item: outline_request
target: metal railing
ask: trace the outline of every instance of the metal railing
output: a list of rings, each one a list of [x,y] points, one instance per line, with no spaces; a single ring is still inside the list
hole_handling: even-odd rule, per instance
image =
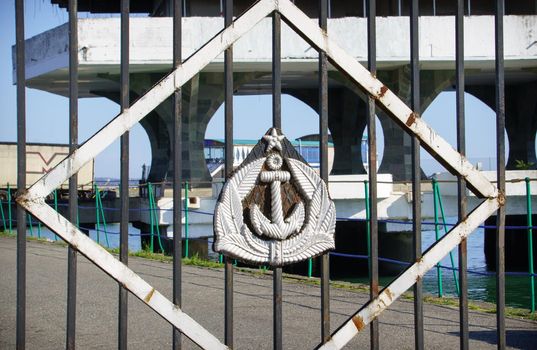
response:
[[[181,310],[181,239],[173,239],[173,297],[171,302],[127,267],[128,249],[128,130],[169,96],[173,98],[173,203],[181,203],[181,86],[224,50],[225,102],[225,171],[227,177],[232,172],[233,97],[233,43],[265,16],[273,17],[272,47],[273,126],[281,129],[281,24],[282,20],[319,51],[319,128],[321,157],[320,172],[323,180],[328,181],[327,143],[328,127],[328,62],[344,72],[369,97],[367,118],[369,159],[372,164],[376,164],[375,112],[377,107],[384,109],[412,138],[413,243],[414,261],[398,278],[383,289],[379,291],[378,268],[378,247],[377,176],[375,167],[371,167],[368,181],[370,301],[334,332],[330,329],[329,254],[321,256],[321,348],[340,348],[367,325],[371,325],[371,348],[379,349],[378,315],[392,304],[404,290],[413,287],[415,343],[417,349],[425,349],[423,329],[423,300],[421,280],[425,269],[435,266],[441,257],[455,247],[459,247],[460,319],[460,348],[468,349],[467,237],[479,223],[497,210],[496,264],[497,340],[498,348],[505,348],[505,146],[503,137],[497,137],[497,188],[484,178],[464,157],[464,72],[463,31],[464,1],[457,0],[456,29],[457,152],[439,137],[434,138],[432,132],[419,117],[420,76],[418,30],[418,0],[411,0],[410,26],[411,108],[407,107],[400,99],[376,78],[376,9],[374,0],[367,2],[368,71],[331,41],[327,30],[328,0],[320,0],[318,25],[314,23],[288,0],[261,0],[233,21],[233,1],[227,0],[224,4],[225,28],[187,60],[183,60],[181,52],[181,1],[173,0],[173,70],[136,102],[129,106],[129,0],[121,0],[121,50],[120,79],[121,113],[78,149],[77,126],[78,77],[77,46],[77,0],[69,0],[69,102],[71,155],[17,198],[17,348],[24,348],[26,339],[26,210],[50,227],[69,244],[66,347],[74,350],[76,342],[76,266],[78,250],[118,282],[119,296],[118,347],[123,349],[127,347],[128,290],[174,326],[172,347],[179,348],[182,333],[204,348],[233,348],[233,284],[233,261],[225,257],[225,345]],[[77,218],[76,173],[84,163],[93,158],[117,137],[121,137],[121,212],[119,261],[81,233],[73,222]],[[421,249],[421,176],[419,151],[421,145],[441,159],[450,171],[459,176],[459,223],[422,256]],[[16,50],[18,157],[18,189],[26,189],[25,176],[26,117],[25,112],[24,0],[16,0]],[[503,41],[504,1],[496,0],[495,18],[497,135],[503,135],[505,120]],[[39,201],[70,177],[69,221]],[[275,349],[282,349],[282,269],[274,268],[274,320],[273,343]],[[485,200],[472,212],[467,213],[465,193],[466,184]],[[182,237],[181,206],[175,205],[173,211],[173,231],[176,238]]]

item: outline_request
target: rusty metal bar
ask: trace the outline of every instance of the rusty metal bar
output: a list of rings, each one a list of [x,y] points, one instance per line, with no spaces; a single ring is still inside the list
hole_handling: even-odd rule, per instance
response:
[[[465,238],[478,228],[480,224],[497,210],[499,206],[497,198],[491,198],[484,201],[468,215],[467,220],[454,227],[438,241],[433,244],[423,255],[421,259],[410,266],[392,282],[381,291],[377,298],[371,300],[363,306],[333,334],[327,343],[318,347],[321,349],[341,349],[355,336],[376,318],[395,301],[418,280],[422,279],[424,275],[448,254],[452,250],[460,243],[461,239]]]
[[[505,320],[505,218],[506,214],[505,203],[505,140],[504,136],[505,128],[505,92],[504,69],[504,39],[503,35],[504,5],[504,0],[496,0],[495,27],[495,59],[496,81],[496,125],[497,159],[497,184],[500,204],[497,214],[496,249],[496,292],[497,314],[497,345],[499,349],[505,349],[506,345]]]
[[[282,327],[283,323],[282,316],[282,301],[283,297],[282,292],[282,267],[275,267],[273,273],[273,339],[273,350],[279,350],[283,349],[283,336]]]
[[[412,135],[411,147],[412,151],[412,205],[413,211],[412,215],[413,223],[413,257],[414,261],[418,261],[422,257],[421,242],[421,177],[420,154],[420,140],[414,135]],[[418,0],[412,0],[410,12],[410,55],[411,77],[411,108],[419,119],[421,113],[420,98],[420,81],[419,58],[419,4]],[[414,323],[415,349],[424,349],[423,318],[423,297],[422,282],[421,279],[416,281],[413,289],[414,297]]]
[[[464,62],[464,0],[457,0],[456,23],[455,33],[456,33],[455,43],[456,49],[456,103],[457,149],[460,154],[466,155],[465,129],[465,119],[464,108],[465,104],[464,93],[465,85]],[[459,282],[459,288],[460,292],[459,299],[459,312],[460,348],[465,350],[469,349],[468,302],[467,254],[467,239],[462,239],[458,248]],[[466,190],[466,182],[464,178],[459,175],[458,180],[458,220],[461,221],[466,218],[467,205]]]
[[[378,245],[377,185],[377,151],[376,128],[376,117],[375,100],[369,95],[367,102],[368,157],[369,191],[369,228],[370,234],[369,247],[370,295],[370,299],[376,298],[379,292],[379,286]],[[367,25],[368,47],[368,68],[372,75],[376,75],[377,70],[376,53],[376,0],[369,0],[367,5]],[[377,319],[372,321],[370,329],[370,349],[379,349],[379,324]]]
[[[120,261],[127,265],[128,263],[128,236],[129,214],[129,132],[128,130],[121,136],[120,147],[120,248]],[[120,8],[121,12],[120,27],[120,42],[121,50],[120,73],[120,108],[122,113],[129,108],[130,103],[129,82],[129,15],[130,5],[129,0],[121,0]],[[128,292],[120,283],[119,288],[119,304],[118,327],[118,348],[127,350],[128,334]]]
[[[173,155],[173,219],[173,303],[180,308],[182,303],[182,207],[181,202],[182,178],[182,89],[178,88],[174,93],[172,97],[172,105],[174,122],[173,127],[173,147],[172,151]],[[182,5],[181,0],[174,0],[173,5],[173,69],[177,69],[182,64]],[[181,349],[181,334],[178,329],[174,327],[173,332],[173,349]],[[185,192],[185,204],[188,200]]]
[[[72,153],[78,148],[78,34],[77,11],[78,7],[77,0],[70,0],[69,3],[69,145],[70,153]],[[72,246],[68,246],[68,250],[67,303],[66,349],[75,349],[76,341],[76,313],[77,273],[77,252]],[[68,216],[71,222],[77,222],[78,200],[77,175],[73,174],[69,180],[69,193]]]
[[[234,142],[233,131],[233,48],[231,45],[225,50],[224,61],[225,97],[225,164],[225,174],[227,179],[233,171],[233,161],[234,157],[233,146]],[[226,257],[225,260],[225,344],[231,348],[233,348],[233,272],[233,260]],[[224,6],[224,20],[225,28],[229,28],[233,21],[233,0],[226,0]]]
[[[328,184],[328,92],[328,62],[326,52],[320,50],[319,55],[319,113],[320,155],[320,174],[322,179]],[[329,268],[329,255],[324,253],[321,257],[321,338],[323,343],[329,340],[330,334],[330,310],[329,301],[330,303],[329,288],[330,275]],[[319,28],[326,33],[327,29],[327,13],[328,7],[327,0],[319,0]]]
[[[272,113],[273,127],[281,130],[282,126],[281,113],[281,16],[279,12],[274,12],[272,18],[273,21],[272,26],[272,104],[273,108]],[[274,267],[273,274],[273,350],[279,350],[283,349],[283,333],[282,304],[282,267]]]
[[[17,187],[20,191],[26,188],[26,111],[25,88],[25,61],[24,0],[16,0],[15,5],[16,41],[16,73],[17,85],[16,89],[17,99]],[[26,339],[25,335],[26,329],[26,216],[25,210],[19,205],[17,205],[17,287],[16,314],[16,349],[25,349],[26,345]]]
[[[274,12],[272,18],[273,22],[272,31],[272,92],[273,96],[272,100],[273,112],[273,127],[280,129],[282,128],[281,117],[281,16],[279,12]]]

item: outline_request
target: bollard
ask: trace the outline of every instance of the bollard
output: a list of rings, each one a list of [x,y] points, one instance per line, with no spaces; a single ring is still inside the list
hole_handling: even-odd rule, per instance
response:
[[[185,219],[185,257],[188,258],[189,256],[189,221],[188,223],[189,215],[189,209],[188,205],[189,201],[188,193],[189,189],[188,182],[185,182],[185,197],[184,201]]]
[[[525,179],[526,183],[526,190],[527,212],[527,222],[528,230],[527,228],[528,238],[528,261],[530,277],[530,291],[531,303],[530,301],[531,309],[531,313],[535,312],[535,283],[533,273],[534,275],[533,258],[533,252],[532,225],[532,212],[531,193],[530,180],[527,176]]]
[[[312,273],[313,265],[312,258],[309,258],[308,261],[308,277],[310,278],[312,277]]]

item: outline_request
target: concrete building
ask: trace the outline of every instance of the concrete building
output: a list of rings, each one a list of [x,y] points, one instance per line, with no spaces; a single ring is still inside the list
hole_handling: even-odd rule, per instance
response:
[[[506,129],[509,141],[508,169],[514,169],[517,161],[522,161],[537,169],[535,147],[537,123],[537,4],[534,0],[506,1],[506,15],[504,19],[506,103]],[[334,154],[330,180],[336,179],[330,188],[340,216],[348,218],[363,218],[365,214],[363,191],[356,185],[349,191],[350,186],[367,179],[361,147],[362,137],[366,122],[366,106],[362,93],[331,65],[329,69],[328,122],[334,146]],[[149,15],[130,19],[130,96],[134,101],[170,71],[172,64],[172,25],[170,0],[131,0],[131,12]],[[211,184],[211,176],[205,162],[204,139],[207,125],[224,100],[223,54],[183,86],[182,132],[183,148],[183,178],[195,183]],[[455,2],[448,0],[420,1],[420,110],[424,111],[440,92],[453,89],[455,80]],[[119,103],[120,24],[118,17],[81,19],[78,24],[79,97],[105,97]],[[409,2],[401,0],[377,0],[377,77],[404,101],[410,101],[409,30]],[[466,0],[465,47],[466,91],[494,109],[495,83],[494,8],[492,0]],[[379,190],[380,205],[379,217],[397,217],[410,219],[411,198],[407,187],[394,189],[393,182],[411,180],[410,136],[379,109],[378,114],[384,134],[384,153],[379,169],[379,178],[385,183]],[[68,96],[68,26],[63,25],[26,40],[26,86],[61,95]],[[271,18],[266,18],[234,45],[234,93],[246,95],[271,93]],[[318,53],[287,26],[282,26],[282,91],[318,110]],[[365,65],[367,59],[367,32],[363,1],[331,0],[327,33],[345,50]],[[224,27],[221,1],[211,0],[190,1],[184,0],[182,57],[189,57]],[[171,159],[172,121],[171,103],[167,100],[140,122],[149,135],[153,160],[146,180],[158,183],[171,177],[173,171]],[[95,13],[118,13],[119,1],[79,0],[79,10]],[[296,0],[295,4],[312,17],[317,16],[317,1]],[[410,252],[410,236],[407,230],[395,249]],[[234,12],[238,16],[254,2],[236,0]],[[201,210],[210,211],[214,206],[214,198],[201,203]],[[67,0],[51,0],[62,8],[67,7]],[[198,227],[210,227],[213,221],[206,218]],[[384,227],[384,232],[402,232],[401,228]],[[163,198],[160,207],[172,207],[169,199]],[[165,232],[171,221],[159,218]],[[391,253],[381,251],[381,255],[396,258]],[[520,214],[517,206],[510,214]],[[514,203],[522,204],[520,195]]]
[[[505,23],[506,109],[506,126],[509,142],[508,169],[514,169],[516,160],[537,164],[535,152],[535,135],[537,131],[537,99],[531,97],[537,93],[537,10],[535,1],[507,1]],[[170,14],[171,1],[133,1],[131,5],[131,12],[147,14],[148,18],[134,17],[131,21],[131,97],[134,101],[171,69],[172,47],[172,19],[164,17]],[[448,0],[420,1],[421,111],[425,110],[440,92],[451,89],[454,83],[454,3]],[[184,177],[196,182],[210,182],[210,175],[204,161],[203,144],[207,124],[223,102],[223,55],[183,87],[183,141]],[[103,96],[119,102],[119,19],[115,18],[79,19],[80,97]],[[329,127],[334,143],[334,175],[366,173],[360,149],[361,138],[365,125],[365,105],[358,91],[333,66],[329,69]],[[377,40],[378,78],[407,102],[410,97],[408,16],[409,2],[398,0],[377,1]],[[465,20],[466,90],[494,109],[494,81],[493,6],[489,0],[468,0],[466,10],[469,15]],[[27,40],[27,86],[67,96],[68,38],[66,24]],[[271,64],[270,19],[266,19],[234,46],[235,94],[262,94],[270,92]],[[292,95],[317,110],[317,52],[284,25],[282,29],[282,72],[283,92]],[[340,0],[331,0],[330,5],[329,31],[341,46],[363,63],[367,59],[366,28],[362,1],[352,3]],[[223,28],[221,1],[185,1],[183,3],[186,16],[183,20],[183,57],[187,57]],[[172,174],[170,141],[172,121],[170,103],[164,103],[141,122],[151,141],[152,162],[148,179],[157,183]],[[378,116],[384,132],[385,148],[379,172],[392,174],[395,181],[410,179],[410,137],[379,110]],[[119,1],[81,1],[78,9],[95,13],[113,13],[119,11]],[[317,1],[298,0],[294,3],[313,18],[317,12]],[[234,1],[237,16],[251,5],[252,1]],[[51,0],[62,8],[67,7],[67,0]]]

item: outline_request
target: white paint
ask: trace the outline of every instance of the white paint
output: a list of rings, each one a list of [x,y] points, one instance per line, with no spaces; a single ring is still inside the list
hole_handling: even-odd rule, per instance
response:
[[[331,198],[335,200],[344,199],[365,199],[365,191],[364,182],[369,180],[368,174],[361,174],[359,175],[329,175],[329,190]],[[377,198],[381,199],[390,197],[393,193],[393,178],[392,174],[377,174]]]

